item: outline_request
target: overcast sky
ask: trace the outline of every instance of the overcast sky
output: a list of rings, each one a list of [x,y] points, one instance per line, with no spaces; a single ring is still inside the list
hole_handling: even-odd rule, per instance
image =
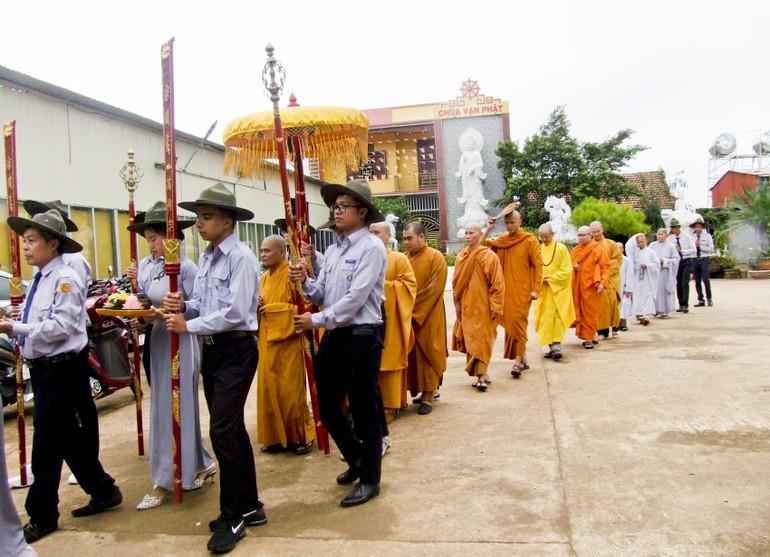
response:
[[[533,134],[556,106],[565,104],[574,136],[583,141],[601,141],[624,127],[636,130],[630,141],[651,147],[633,160],[627,171],[665,170],[670,181],[681,170],[688,185],[685,197],[697,206],[706,206],[710,145],[722,131],[736,134],[739,152],[748,154],[759,133],[770,128],[770,75],[767,64],[770,3],[763,1],[591,0],[452,2],[397,0],[375,2],[325,0],[201,2],[197,0],[108,2],[38,0],[3,4],[0,37],[0,65],[161,122],[160,45],[174,36],[176,128],[201,137],[216,119],[219,123],[210,139],[221,143],[224,125],[241,115],[271,109],[260,79],[268,41],[288,73],[283,107],[292,91],[303,105],[338,105],[361,109],[441,102],[458,97],[462,80],[477,80],[482,93],[510,101],[511,139],[522,141]]]

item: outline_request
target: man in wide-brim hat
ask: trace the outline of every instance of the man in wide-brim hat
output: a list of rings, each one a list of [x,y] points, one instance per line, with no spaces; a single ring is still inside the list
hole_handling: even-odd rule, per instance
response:
[[[12,317],[21,321],[0,321],[0,332],[19,336],[20,353],[28,362],[35,399],[34,435],[31,462],[34,481],[28,493],[25,506],[30,520],[24,527],[25,540],[30,544],[58,529],[58,493],[62,464],[66,461],[80,485],[92,497],[86,506],[71,511],[75,517],[90,516],[122,503],[122,495],[115,482],[104,470],[98,458],[98,439],[88,433],[79,420],[79,414],[96,415],[89,385],[88,344],[84,290],[76,273],[64,263],[60,254],[81,252],[83,246],[66,235],[66,225],[58,210],[35,214],[32,218],[8,217],[8,225],[24,239],[23,253],[27,263],[40,269],[29,289],[23,306],[13,308]]]
[[[344,485],[360,481],[341,502],[341,506],[348,507],[362,504],[379,495],[380,487],[383,430],[385,426],[384,411],[378,383],[382,346],[380,327],[383,323],[381,308],[387,259],[385,246],[381,240],[368,232],[368,224],[385,220],[371,202],[371,191],[366,180],[353,180],[344,185],[327,184],[321,187],[322,198],[333,211],[338,240],[326,250],[324,266],[316,279],[307,278],[304,263],[289,268],[289,279],[303,282],[303,292],[310,301],[322,307],[322,311],[295,316],[295,329],[299,332],[321,327],[326,329],[314,361],[321,418],[350,467],[336,478],[338,483]],[[355,430],[351,426],[342,410],[345,394],[349,399]]]
[[[672,218],[669,224],[670,229],[670,233],[667,240],[675,246],[680,259],[677,270],[676,281],[676,285],[678,305],[676,312],[681,313],[689,313],[689,285],[696,248],[691,235],[682,231],[681,224],[678,219]]]
[[[714,254],[714,244],[712,236],[704,229],[704,218],[698,214],[690,225],[695,246],[695,256],[693,259],[693,272],[698,300],[694,307],[703,307],[707,304],[713,306],[710,278],[710,264],[711,258]],[[705,300],[704,297],[704,285],[705,287]]]
[[[127,230],[134,232],[144,237],[147,229],[151,229],[165,236],[167,235],[166,204],[162,201],[157,201],[152,207],[145,212],[138,213],[135,217],[134,224],[127,226]],[[178,239],[184,239],[183,230],[191,227],[195,225],[195,220],[176,220],[176,228],[178,235]]]
[[[193,333],[203,338],[201,373],[210,417],[210,439],[221,470],[220,515],[209,523],[212,535],[208,543],[209,550],[218,553],[230,551],[245,534],[245,526],[264,524],[267,520],[262,504],[259,500],[253,452],[244,420],[244,406],[259,363],[256,337],[260,276],[258,260],[249,247],[237,239],[235,232],[236,221],[253,219],[254,213],[236,205],[235,195],[222,184],[218,183],[203,191],[195,202],[179,202],[179,207],[196,212],[196,229],[202,238],[210,243],[200,257],[193,295],[189,300],[182,300],[179,293],[169,293],[164,298],[164,308],[172,313],[165,317],[168,330],[176,334]]]

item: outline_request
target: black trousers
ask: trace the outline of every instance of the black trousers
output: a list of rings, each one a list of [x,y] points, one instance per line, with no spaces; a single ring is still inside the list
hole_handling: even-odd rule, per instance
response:
[[[350,466],[360,465],[360,482],[368,484],[379,484],[381,477],[382,443],[384,418],[384,410],[378,380],[383,345],[378,326],[364,326],[348,327],[326,331],[314,359],[317,392],[322,422]],[[347,420],[342,405],[347,393],[353,425]]]
[[[710,258],[702,258],[699,260],[693,260],[693,272],[698,301],[702,303],[704,302],[703,286],[705,286],[705,299],[710,300],[712,299],[710,280]]]
[[[687,308],[689,305],[689,287],[690,275],[692,271],[692,259],[687,258],[685,259],[681,259],[677,271],[677,287],[677,297],[680,307]]]
[[[35,400],[33,411],[34,430],[31,463],[34,480],[27,496],[25,507],[32,523],[47,527],[58,524],[58,492],[63,462],[67,463],[82,489],[94,499],[105,499],[113,493],[115,480],[105,472],[98,458],[98,424],[96,436],[82,427],[77,413],[85,413],[96,418],[96,410],[91,395],[88,377],[87,350],[83,350],[75,360],[47,365],[35,365],[30,371]]]
[[[201,370],[205,396],[210,416],[210,440],[219,464],[220,478],[220,512],[229,520],[239,519],[243,514],[262,506],[258,498],[257,481],[253,451],[244,419],[244,406],[256,372],[259,355],[256,338],[247,336],[213,345],[203,344]]]

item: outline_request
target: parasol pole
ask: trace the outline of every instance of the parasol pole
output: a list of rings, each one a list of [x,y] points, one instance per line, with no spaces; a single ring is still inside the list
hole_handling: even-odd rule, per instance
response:
[[[141,376],[141,359],[139,343],[139,332],[137,327],[132,327],[134,375],[134,389],[136,413],[138,454],[141,456],[145,455],[143,433]],[[129,225],[133,225],[135,221],[135,214],[134,193],[144,173],[134,160],[135,153],[132,148],[127,153],[128,160],[120,170],[119,174],[129,194]],[[137,236],[134,231],[130,231],[130,266],[137,267]],[[137,281],[134,277],[131,281],[131,292],[137,294]]]
[[[19,446],[20,483],[18,487],[28,487],[26,455],[26,435],[24,411],[24,387],[22,361],[17,341],[15,347],[16,402],[17,408],[17,419]],[[16,172],[15,120],[4,126],[4,132],[6,163],[7,208],[9,217],[18,215],[17,179]],[[11,253],[12,275],[10,282],[10,300],[12,305],[21,305],[24,300],[21,275],[19,240],[18,234],[9,227],[9,240]]]
[[[176,165],[173,68],[173,38],[161,46],[161,57],[163,81],[163,123],[165,167],[166,215],[167,238],[164,242],[165,254],[165,271],[169,278],[169,288],[171,293],[178,292],[178,277],[180,273],[180,242],[177,238],[176,228],[177,216],[176,187]],[[171,351],[172,432],[173,438],[174,487],[174,498],[176,503],[182,503],[182,479],[180,407],[179,348],[179,335],[172,332],[170,345]]]
[[[285,70],[273,56],[274,48],[269,42],[265,49],[267,53],[267,61],[262,74],[263,83],[270,94],[270,99],[273,105],[275,138],[279,164],[285,215],[290,252],[292,261],[296,262],[300,261],[299,241],[291,205],[291,196],[289,188],[285,146],[281,118],[278,103],[285,79]],[[326,454],[330,452],[328,433],[321,422],[316,388],[314,376],[314,370],[311,352],[312,332],[301,336],[304,357],[318,442],[318,448]],[[301,284],[298,280],[295,284],[295,302],[299,314],[303,314],[305,310],[305,304],[301,288]],[[278,73],[278,82],[275,80]]]

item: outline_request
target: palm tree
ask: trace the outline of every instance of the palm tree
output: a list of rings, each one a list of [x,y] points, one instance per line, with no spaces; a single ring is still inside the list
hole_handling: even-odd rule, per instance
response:
[[[750,228],[755,231],[756,239],[756,246],[761,250],[768,246],[768,228],[770,224],[770,185],[767,181],[763,180],[759,183],[757,191],[753,191],[747,186],[743,184],[743,195],[734,194],[730,206],[732,210],[728,220],[728,231],[733,232],[740,228]]]

